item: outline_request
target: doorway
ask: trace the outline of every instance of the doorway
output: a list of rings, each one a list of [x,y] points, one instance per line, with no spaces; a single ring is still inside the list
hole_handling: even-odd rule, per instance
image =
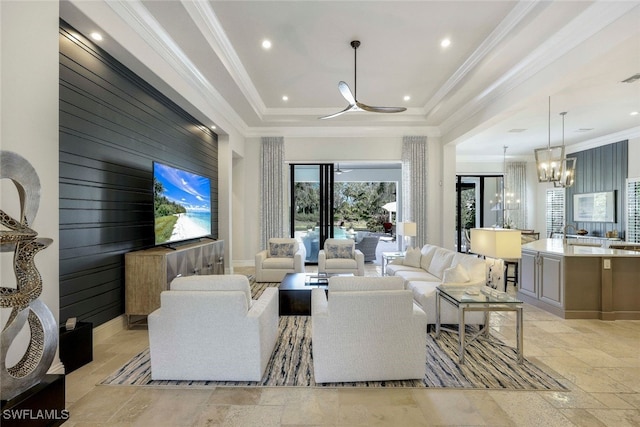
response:
[[[456,223],[455,244],[458,252],[470,252],[470,230],[474,228],[494,226],[502,227],[504,222],[504,214],[502,201],[503,175],[458,175],[456,185],[457,200],[456,205]]]
[[[378,237],[380,249],[384,249],[380,244],[386,244],[394,248],[386,250],[397,250],[392,223],[397,212],[398,176],[401,168],[384,167],[368,164],[364,167],[354,163],[347,168],[330,163],[311,164],[290,164],[290,225],[291,235],[304,245],[306,253],[305,263],[310,264],[317,264],[318,253],[327,238],[354,239],[357,249],[360,242],[369,249],[371,239],[364,239],[368,236]]]

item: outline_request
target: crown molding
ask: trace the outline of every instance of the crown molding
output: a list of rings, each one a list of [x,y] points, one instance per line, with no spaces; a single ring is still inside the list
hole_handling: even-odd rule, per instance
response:
[[[368,125],[366,126],[357,126],[311,127],[307,126],[295,127],[258,127],[250,128],[245,136],[251,138],[270,136],[276,136],[306,138],[358,138],[367,137],[371,138],[382,137],[396,137],[400,138],[409,135],[423,135],[433,138],[438,138],[441,136],[438,127],[425,127],[397,126],[389,127]]]
[[[565,154],[567,155],[619,142],[631,139],[640,138],[640,126],[632,128],[585,141],[575,144],[565,146]],[[478,156],[470,155],[461,155],[456,157],[456,162],[469,163],[491,163],[501,161],[497,155]],[[513,156],[509,161],[520,161],[535,162],[535,158],[533,152],[528,156]]]
[[[574,144],[569,145],[565,147],[565,152],[567,155],[573,153],[599,147],[605,145],[616,143],[622,141],[636,138],[640,138],[640,126],[621,131],[611,134]]]
[[[184,7],[203,35],[205,39],[214,51],[257,115],[261,118],[267,113],[267,108],[260,96],[249,75],[233,47],[209,2],[195,2],[192,0],[180,0]]]
[[[140,38],[144,40],[157,55],[186,82],[200,94],[207,105],[224,116],[232,125],[241,132],[246,132],[248,126],[199,70],[142,3],[138,0],[113,0],[106,3]]]
[[[593,4],[532,52],[465,105],[458,109],[439,125],[445,134],[460,125],[466,120],[524,83],[545,68],[594,35],[624,15],[637,6],[637,2],[616,2],[600,1]]]
[[[533,1],[519,1],[510,12],[480,45],[451,76],[431,98],[424,106],[425,114],[432,111],[450,92],[454,90],[463,79],[501,42],[508,36],[511,32],[538,4],[539,0]]]

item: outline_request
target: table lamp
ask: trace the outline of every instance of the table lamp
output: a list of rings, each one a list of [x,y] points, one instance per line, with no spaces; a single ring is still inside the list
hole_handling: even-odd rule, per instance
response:
[[[411,238],[417,236],[417,226],[415,222],[404,221],[397,224],[397,234],[403,236],[404,240],[404,246],[403,250],[405,250],[410,246],[411,242]]]
[[[471,231],[471,252],[490,258],[494,260],[493,264],[489,268],[487,285],[493,288],[497,287],[497,281],[504,282],[504,276],[503,259],[517,259],[521,258],[521,234],[520,230],[493,228],[473,228]],[[495,260],[500,260],[500,268],[496,268],[496,264]]]

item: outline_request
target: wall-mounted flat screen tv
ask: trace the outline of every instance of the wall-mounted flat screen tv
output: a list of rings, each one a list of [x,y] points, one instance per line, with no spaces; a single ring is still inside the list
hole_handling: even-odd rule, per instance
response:
[[[153,171],[154,215],[155,241],[157,245],[209,236],[211,232],[211,184],[209,178],[160,163],[154,161]]]

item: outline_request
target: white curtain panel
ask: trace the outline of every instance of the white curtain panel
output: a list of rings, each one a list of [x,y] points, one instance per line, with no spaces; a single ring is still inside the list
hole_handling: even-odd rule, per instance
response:
[[[284,237],[288,236],[285,223],[285,209],[284,202],[286,169],[285,164],[284,137],[261,137],[262,146],[261,157],[261,210],[260,215],[261,235],[260,248],[267,248],[267,243],[270,238],[275,237]]]
[[[509,192],[514,194],[514,198],[520,200],[519,208],[514,210],[508,210],[507,214],[512,223],[514,228],[523,229],[527,228],[527,221],[526,174],[526,162],[506,162],[505,181],[505,187]]]
[[[411,245],[415,247],[421,247],[427,243],[427,202],[428,198],[427,189],[427,181],[428,177],[427,164],[428,153],[426,136],[403,136],[402,159],[402,186],[403,190],[402,209],[402,220],[415,222],[417,226],[417,234]]]

